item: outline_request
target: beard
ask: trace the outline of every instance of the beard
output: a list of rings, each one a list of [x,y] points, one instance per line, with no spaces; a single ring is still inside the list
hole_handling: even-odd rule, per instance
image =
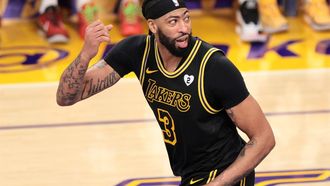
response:
[[[173,39],[167,36],[159,29],[157,33],[158,33],[160,43],[165,46],[168,51],[173,55],[177,57],[184,57],[187,52],[189,48],[188,46],[189,46],[192,35],[191,33],[187,34],[183,34],[180,36],[176,38]],[[176,47],[176,39],[179,39],[177,38],[181,37],[185,35],[189,35],[188,38],[188,44],[186,48],[180,48]]]

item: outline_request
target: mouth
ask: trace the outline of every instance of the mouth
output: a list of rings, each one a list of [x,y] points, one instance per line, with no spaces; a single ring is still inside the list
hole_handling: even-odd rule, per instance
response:
[[[188,38],[190,38],[186,35],[182,36],[176,39],[176,42],[179,48],[186,48],[188,45]]]

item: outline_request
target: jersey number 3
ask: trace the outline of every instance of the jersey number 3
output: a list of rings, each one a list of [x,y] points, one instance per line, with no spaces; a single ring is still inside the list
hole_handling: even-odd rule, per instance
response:
[[[161,109],[157,109],[158,115],[158,119],[160,123],[160,126],[162,130],[164,139],[165,142],[171,144],[171,145],[175,145],[177,141],[175,132],[175,128],[174,121],[172,117],[169,113],[168,111]]]

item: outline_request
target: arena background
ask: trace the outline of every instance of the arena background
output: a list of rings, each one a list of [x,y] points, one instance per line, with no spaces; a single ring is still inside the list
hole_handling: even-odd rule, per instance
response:
[[[56,105],[55,96],[59,78],[64,69],[74,60],[83,44],[83,40],[77,35],[75,10],[69,1],[62,1],[63,14],[70,36],[70,41],[65,44],[49,44],[39,32],[35,21],[40,2],[35,0],[2,0],[0,9],[3,13],[0,35],[0,168],[0,185],[9,186],[51,186],[66,185],[71,186],[104,185],[178,185],[179,179],[172,176],[160,131],[151,111],[147,106],[137,81],[132,73],[120,81],[116,86],[72,107],[60,107]],[[318,32],[313,30],[304,22],[302,9],[298,7],[296,16],[288,16],[289,28],[287,32],[272,35],[266,43],[243,43],[235,32],[235,3],[225,0],[217,2],[211,0],[205,1],[189,1],[189,6],[192,11],[193,34],[222,49],[241,71],[252,95],[258,100],[273,128],[277,142],[276,148],[257,169],[257,185],[268,185],[323,186],[330,185],[330,96],[330,31]],[[94,0],[100,8],[100,19],[106,23],[115,24],[111,33],[112,43],[102,45],[92,64],[102,58],[111,47],[123,38],[118,29],[118,22],[113,12],[115,0]],[[282,6],[283,10],[291,14],[296,12],[287,10],[288,6]]]

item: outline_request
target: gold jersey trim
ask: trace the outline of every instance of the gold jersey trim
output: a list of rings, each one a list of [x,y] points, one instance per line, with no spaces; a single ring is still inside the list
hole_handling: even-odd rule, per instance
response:
[[[218,109],[213,108],[208,102],[205,95],[204,88],[204,73],[206,65],[209,59],[213,53],[219,51],[219,49],[213,48],[211,48],[204,56],[202,60],[199,72],[198,83],[198,93],[201,103],[206,111],[210,113],[211,114],[215,114],[221,111],[223,109],[216,110]]]
[[[155,48],[155,56],[157,65],[159,69],[163,75],[169,78],[175,78],[179,76],[182,72],[186,70],[193,60],[203,41],[197,40],[194,45],[192,50],[187,58],[180,67],[173,72],[168,72],[164,67],[162,63],[161,57],[160,57],[157,44],[156,41],[154,41],[155,45],[154,50]]]
[[[207,184],[214,180],[216,176],[217,170],[217,169],[214,170],[209,173],[209,176],[207,182],[206,181]]]
[[[147,36],[146,39],[146,44],[144,52],[143,57],[141,64],[140,74],[139,79],[142,86],[143,87],[144,80],[146,67],[147,59],[149,55],[150,49],[150,36]]]
[[[240,186],[245,186],[246,184],[246,177],[244,177],[240,182]]]

